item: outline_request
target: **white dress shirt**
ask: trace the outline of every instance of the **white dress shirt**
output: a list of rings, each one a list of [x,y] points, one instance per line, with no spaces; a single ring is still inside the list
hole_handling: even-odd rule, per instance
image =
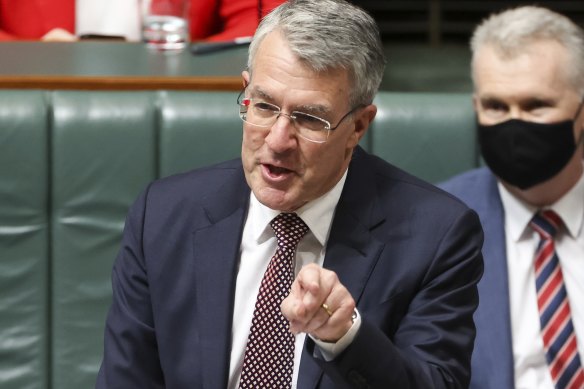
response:
[[[535,250],[540,238],[528,224],[538,210],[518,200],[499,183],[499,189],[505,214],[505,232],[508,268],[515,380],[515,389],[554,389],[550,372],[547,365],[541,333],[535,286],[534,264]],[[559,236],[555,243],[556,249],[562,269],[565,284],[569,298],[573,323],[578,341],[578,348],[582,361],[584,361],[584,198],[584,174],[575,186],[564,196],[550,207],[562,218],[567,230]]]
[[[269,224],[272,219],[280,213],[261,204],[252,193],[247,218],[242,236],[240,265],[237,277],[232,332],[232,344],[228,388],[233,389],[238,387],[247,339],[250,331],[255,303],[263,275],[277,247],[277,240]],[[340,181],[327,193],[302,207],[295,212],[308,226],[309,230],[300,242],[297,248],[295,274],[305,265],[315,263],[322,266],[334,212],[342,191],[347,173],[346,171]],[[337,344],[326,343],[315,340],[326,358],[330,359],[344,350],[355,336],[360,324],[360,317],[348,333]],[[306,334],[300,333],[295,338],[294,368],[293,373],[292,388],[296,388],[301,355]]]
[[[123,36],[129,41],[140,41],[141,37],[141,27],[139,7],[139,0],[76,0],[75,22],[76,24],[76,35],[91,34],[114,35]]]

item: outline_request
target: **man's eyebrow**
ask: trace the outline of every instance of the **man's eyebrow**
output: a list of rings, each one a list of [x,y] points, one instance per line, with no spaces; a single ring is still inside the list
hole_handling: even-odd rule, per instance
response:
[[[306,104],[295,107],[294,110],[297,111],[303,112],[316,115],[323,115],[328,114],[332,111],[328,107],[323,105],[317,104]]]
[[[485,95],[480,95],[479,98],[480,101],[494,101],[499,102],[503,100],[501,98],[491,94],[483,94]]]
[[[482,96],[484,97],[480,97],[479,100],[483,105],[500,104],[504,104],[503,100],[499,98],[491,96]]]
[[[261,98],[265,100],[271,101],[273,100],[271,96],[266,92],[261,89],[256,87],[257,88],[253,88],[250,92],[251,96],[255,98]]]
[[[317,115],[325,115],[330,113],[331,109],[327,106],[319,104],[302,104],[291,108],[292,111],[297,111]],[[273,97],[267,92],[258,87],[253,87],[250,92],[252,98],[260,98],[269,102],[274,102]]]
[[[528,96],[518,100],[519,104],[524,105],[547,105],[552,106],[556,104],[557,100],[553,98],[548,97],[532,96]],[[505,100],[494,96],[486,95],[487,96],[480,97],[479,100],[482,104],[506,104]]]
[[[534,96],[532,97],[521,100],[521,104],[527,106],[545,106],[543,107],[549,106],[547,107],[555,106],[557,102],[557,100],[552,98],[546,98]]]

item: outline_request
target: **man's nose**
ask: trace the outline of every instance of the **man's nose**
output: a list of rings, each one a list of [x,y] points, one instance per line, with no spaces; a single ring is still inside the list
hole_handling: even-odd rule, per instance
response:
[[[270,127],[269,132],[266,137],[266,143],[275,151],[283,151],[292,147],[297,144],[296,131],[292,117],[288,114],[280,112],[277,117],[273,125]]]
[[[516,119],[525,120],[525,117],[526,113],[520,107],[516,106],[513,106],[509,108],[509,119]]]

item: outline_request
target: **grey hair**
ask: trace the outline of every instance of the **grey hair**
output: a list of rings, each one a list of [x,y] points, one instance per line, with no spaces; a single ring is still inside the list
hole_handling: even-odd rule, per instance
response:
[[[349,103],[354,106],[361,104],[370,104],[378,91],[383,75],[385,64],[383,49],[378,28],[373,18],[363,10],[343,0],[291,0],[284,3],[263,18],[249,47],[248,70],[253,78],[253,64],[258,48],[265,37],[270,33],[277,30],[282,33],[292,51],[303,63],[316,72],[322,72],[333,69],[347,69],[352,84]]]
[[[480,48],[488,45],[496,49],[503,58],[513,58],[518,55],[526,52],[528,45],[535,42],[548,40],[556,42],[565,48],[571,60],[567,65],[568,80],[580,94],[584,94],[584,31],[568,18],[562,15],[545,8],[537,6],[524,6],[511,9],[492,15],[483,21],[475,30],[470,42],[472,57],[473,81],[476,56]]]

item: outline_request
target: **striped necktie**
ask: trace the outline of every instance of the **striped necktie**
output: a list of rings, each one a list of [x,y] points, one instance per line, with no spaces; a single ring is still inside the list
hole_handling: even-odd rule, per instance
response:
[[[563,224],[561,219],[555,212],[547,210],[536,214],[531,222],[532,228],[538,233],[540,237],[535,256],[535,267],[537,298],[543,342],[549,369],[556,389],[584,389],[584,375],[577,347],[577,343],[572,321],[569,302],[558,257],[555,249],[554,238],[558,230]]]
[[[289,294],[294,276],[295,258],[296,249],[299,242],[308,229],[305,223],[294,213],[281,213],[272,220],[271,224],[277,239],[278,247],[269,264],[263,277],[257,297],[251,328],[246,347],[239,387],[241,389],[282,389],[291,387],[293,370],[295,336],[290,332],[289,321],[282,315],[280,306],[284,298]]]

